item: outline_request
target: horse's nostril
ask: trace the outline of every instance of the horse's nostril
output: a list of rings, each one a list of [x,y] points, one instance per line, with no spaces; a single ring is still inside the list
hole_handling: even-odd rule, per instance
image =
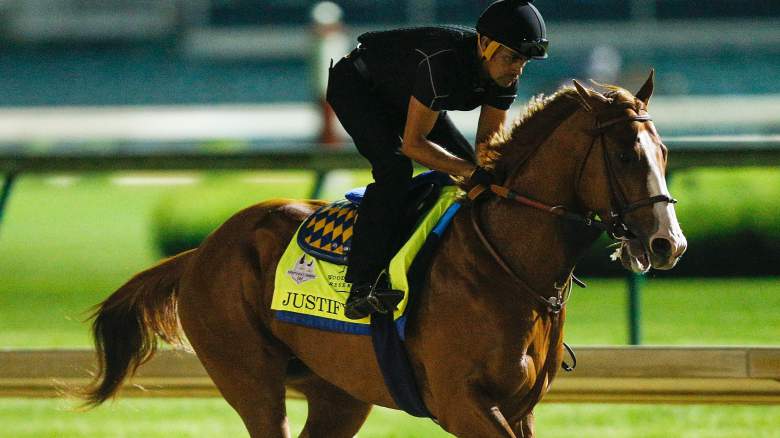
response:
[[[662,255],[667,256],[671,254],[672,246],[670,241],[666,239],[662,238],[655,238],[651,243],[651,249],[654,254]]]

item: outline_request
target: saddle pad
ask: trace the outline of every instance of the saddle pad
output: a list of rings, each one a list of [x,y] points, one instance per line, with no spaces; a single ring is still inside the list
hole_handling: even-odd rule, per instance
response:
[[[340,200],[320,208],[307,218],[298,230],[296,240],[298,244],[306,253],[329,262],[343,265],[347,263],[347,257],[351,243],[353,231],[353,225],[357,216],[357,205],[347,200]]]
[[[306,219],[298,233],[297,241],[305,253],[332,263],[346,265],[348,261],[348,254],[350,250],[354,224],[357,217],[357,209],[363,198],[366,187],[360,187],[346,193],[346,198],[321,207]],[[441,187],[452,185],[452,180],[449,175],[434,171],[429,171],[419,174],[413,178],[409,189],[410,193],[423,186],[430,185]]]
[[[359,334],[370,334],[370,316],[360,320],[348,320],[342,312],[351,284],[345,281],[346,266],[318,259],[304,252],[298,244],[301,232],[308,223],[304,223],[299,228],[283,254],[276,269],[274,292],[271,306],[276,319],[287,322],[325,330]],[[404,315],[408,301],[409,282],[406,276],[409,267],[428,236],[434,228],[441,230],[451,219],[455,210],[446,215],[449,209],[459,206],[455,202],[460,192],[454,187],[444,187],[436,203],[419,223],[411,237],[391,260],[389,267],[390,281],[392,288],[404,291],[405,295],[394,314],[394,319],[403,338]]]

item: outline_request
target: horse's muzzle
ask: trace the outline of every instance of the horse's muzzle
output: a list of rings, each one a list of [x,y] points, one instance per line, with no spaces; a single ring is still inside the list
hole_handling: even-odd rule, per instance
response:
[[[650,259],[653,269],[666,270],[672,269],[676,265],[680,258],[687,248],[687,241],[683,235],[681,238],[674,238],[666,236],[656,236],[651,238],[648,246]]]

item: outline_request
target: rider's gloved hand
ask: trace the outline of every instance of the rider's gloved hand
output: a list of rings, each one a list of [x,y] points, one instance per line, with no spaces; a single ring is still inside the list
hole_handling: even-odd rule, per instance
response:
[[[488,188],[490,185],[495,183],[495,176],[491,172],[480,166],[476,166],[476,167],[469,178],[469,182],[473,185],[482,185]]]

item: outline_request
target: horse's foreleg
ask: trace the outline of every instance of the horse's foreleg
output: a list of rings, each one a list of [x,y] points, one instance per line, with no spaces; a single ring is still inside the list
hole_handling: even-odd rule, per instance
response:
[[[535,435],[535,421],[533,412],[529,412],[526,416],[520,419],[514,426],[514,430],[518,431],[518,438],[533,438]]]
[[[305,378],[296,381],[288,382],[289,386],[300,391],[306,396],[308,404],[308,414],[306,423],[300,437],[305,438],[329,437],[336,438],[351,438],[355,436],[363,424],[371,409],[372,405],[358,400],[316,375],[311,374]]]
[[[439,417],[440,423],[447,431],[459,437],[467,437],[482,438],[486,437],[505,438],[523,438],[519,431],[509,423],[501,410],[497,407],[495,403],[474,387],[465,394],[455,395],[447,398],[449,401],[447,405],[442,406],[442,412]]]

